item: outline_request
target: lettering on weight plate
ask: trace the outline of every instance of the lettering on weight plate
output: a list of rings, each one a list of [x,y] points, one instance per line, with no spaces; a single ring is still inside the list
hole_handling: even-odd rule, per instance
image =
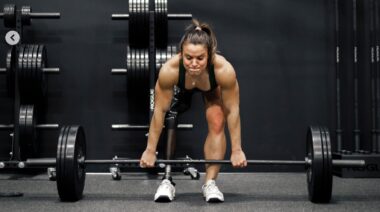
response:
[[[339,57],[340,59],[340,55],[339,46],[337,46],[336,49],[336,63],[339,63],[340,62]]]
[[[368,164],[364,167],[356,168],[348,168],[351,169],[353,171],[361,171],[359,172],[363,171],[376,172],[380,171],[380,170],[377,164]]]
[[[154,89],[150,89],[150,110],[153,111],[154,109]]]

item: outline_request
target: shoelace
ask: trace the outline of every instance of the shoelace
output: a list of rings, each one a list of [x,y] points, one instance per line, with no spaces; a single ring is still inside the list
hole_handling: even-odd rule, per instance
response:
[[[169,189],[171,188],[170,184],[171,186],[171,183],[166,181],[163,182],[162,181],[159,187],[159,190],[166,189],[164,190]]]
[[[216,183],[211,183],[207,185],[206,184],[205,189],[206,193],[220,193],[219,189],[218,188],[215,184]]]

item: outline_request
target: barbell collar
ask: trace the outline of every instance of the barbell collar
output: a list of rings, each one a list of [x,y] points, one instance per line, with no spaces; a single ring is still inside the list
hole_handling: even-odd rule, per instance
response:
[[[111,72],[112,74],[117,75],[123,75],[127,74],[127,69],[112,69]]]
[[[149,126],[147,125],[138,125],[120,124],[114,124],[110,127],[114,130],[144,130],[149,129]],[[177,127],[177,129],[193,129],[193,124],[178,124]],[[165,126],[164,127],[165,129]]]
[[[40,13],[32,12],[34,13],[30,13],[30,17],[34,19],[59,19],[60,17],[60,13],[52,13],[54,12],[48,13]]]
[[[39,124],[34,126],[36,127],[34,128],[39,129],[50,130],[57,129],[59,128],[59,124]],[[11,130],[15,127],[14,126],[13,124],[8,124],[10,125],[0,125],[0,131],[3,130]]]

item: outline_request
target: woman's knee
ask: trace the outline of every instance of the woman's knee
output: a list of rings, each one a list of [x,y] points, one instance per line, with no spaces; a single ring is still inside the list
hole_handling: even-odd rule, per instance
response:
[[[224,133],[225,121],[223,110],[219,107],[215,107],[213,108],[209,108],[207,111],[207,119],[209,131],[216,134],[220,134]]]

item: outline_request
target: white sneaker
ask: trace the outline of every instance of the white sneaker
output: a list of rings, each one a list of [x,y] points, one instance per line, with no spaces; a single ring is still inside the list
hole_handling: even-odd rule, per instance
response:
[[[175,195],[175,188],[173,184],[168,179],[164,179],[159,186],[154,197],[154,201],[159,202],[170,202],[174,199]]]
[[[208,202],[224,202],[224,196],[222,192],[218,189],[214,180],[208,180],[202,187],[202,189],[203,195],[207,203]]]

